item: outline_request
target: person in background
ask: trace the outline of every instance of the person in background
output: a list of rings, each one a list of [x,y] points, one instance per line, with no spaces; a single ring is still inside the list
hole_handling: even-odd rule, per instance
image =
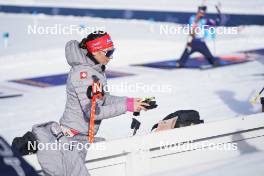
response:
[[[221,24],[221,13],[217,5],[216,8],[218,12],[217,18],[215,20],[211,19],[209,19],[205,17],[207,8],[206,6],[200,6],[199,5],[197,14],[190,17],[189,24],[191,28],[189,35],[187,44],[185,49],[180,59],[176,61],[176,67],[179,68],[184,67],[188,59],[192,53],[197,52],[198,52],[205,56],[205,57],[208,61],[208,62],[214,66],[218,66],[219,64],[219,60],[213,56],[206,44],[204,40],[209,37],[214,38],[215,33],[210,33],[206,28],[211,27],[209,26],[214,26],[214,27]],[[199,30],[196,28],[200,28]]]

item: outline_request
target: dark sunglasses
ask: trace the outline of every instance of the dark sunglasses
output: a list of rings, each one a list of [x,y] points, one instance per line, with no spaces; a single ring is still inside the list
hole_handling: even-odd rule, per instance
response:
[[[107,52],[104,51],[106,57],[111,57],[113,54],[115,50],[116,49],[111,49],[113,50],[105,51]]]

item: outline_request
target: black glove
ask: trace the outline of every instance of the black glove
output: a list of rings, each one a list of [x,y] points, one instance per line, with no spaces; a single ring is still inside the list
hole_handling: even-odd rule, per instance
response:
[[[144,107],[148,110],[156,108],[158,105],[156,104],[155,97],[147,97],[149,98],[145,98],[142,102],[149,104],[149,106],[142,106]],[[134,112],[133,115],[135,116],[139,116],[140,114],[140,112]]]

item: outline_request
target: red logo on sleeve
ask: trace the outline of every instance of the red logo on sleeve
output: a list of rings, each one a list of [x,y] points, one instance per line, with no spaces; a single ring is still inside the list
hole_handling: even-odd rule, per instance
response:
[[[80,79],[86,79],[88,75],[87,72],[80,72]]]

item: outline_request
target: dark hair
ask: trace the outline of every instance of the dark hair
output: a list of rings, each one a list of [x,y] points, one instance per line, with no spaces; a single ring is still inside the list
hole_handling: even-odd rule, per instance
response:
[[[199,6],[198,9],[198,11],[201,11],[206,12],[207,10],[207,6],[201,5],[203,6]]]

